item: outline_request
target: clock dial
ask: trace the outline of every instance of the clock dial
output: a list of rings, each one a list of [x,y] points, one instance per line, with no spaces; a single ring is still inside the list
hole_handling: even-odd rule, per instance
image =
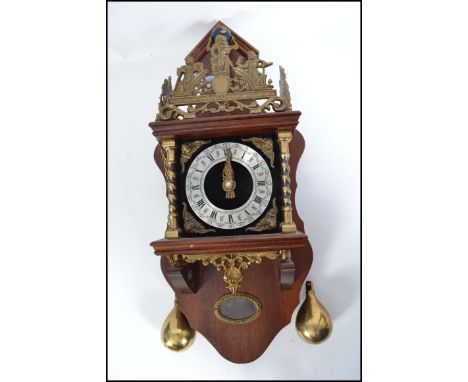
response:
[[[267,207],[271,198],[273,187],[272,175],[267,164],[261,155],[251,147],[237,142],[223,142],[209,146],[198,154],[192,162],[187,172],[185,187],[187,200],[194,213],[204,222],[212,227],[229,230],[242,228],[252,223],[260,217]]]

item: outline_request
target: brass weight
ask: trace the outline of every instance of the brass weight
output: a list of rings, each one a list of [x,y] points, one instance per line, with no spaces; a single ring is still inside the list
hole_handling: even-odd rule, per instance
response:
[[[296,317],[296,330],[300,338],[308,343],[315,344],[319,344],[325,341],[331,335],[332,329],[332,323],[331,318],[328,312],[322,304],[318,300],[313,289],[311,281],[306,281],[306,299],[300,308]]]
[[[164,345],[170,350],[178,352],[188,349],[193,343],[195,339],[196,333],[190,326],[184,314],[179,309],[177,300],[175,301],[174,306],[164,322],[161,332],[161,339]]]

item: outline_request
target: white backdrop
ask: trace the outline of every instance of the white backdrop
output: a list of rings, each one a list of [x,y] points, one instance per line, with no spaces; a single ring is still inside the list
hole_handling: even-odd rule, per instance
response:
[[[108,214],[109,319],[108,323],[109,379],[359,379],[360,361],[359,210],[360,176],[359,91],[359,3],[289,3],[109,3],[108,38]],[[161,326],[173,303],[173,293],[160,272],[159,259],[154,255],[148,242],[163,237],[167,212],[164,181],[152,158],[156,141],[147,125],[155,116],[162,80],[183,64],[184,57],[219,18],[259,50],[260,57],[275,64],[266,71],[277,88],[279,64],[285,67],[292,97],[293,109],[303,111],[298,128],[305,137],[306,148],[298,169],[296,202],[314,251],[314,261],[308,279],[313,281],[318,297],[328,309],[334,321],[334,332],[326,343],[314,346],[301,342],[291,323],[278,334],[262,357],[250,364],[240,365],[229,363],[200,334],[188,352],[172,353],[163,347],[159,339]]]

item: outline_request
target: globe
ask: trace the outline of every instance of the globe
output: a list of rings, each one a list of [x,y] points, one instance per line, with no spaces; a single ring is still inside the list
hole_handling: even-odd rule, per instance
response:
[[[231,41],[232,37],[231,31],[225,27],[223,26],[216,26],[218,27],[214,28],[211,34],[211,40],[214,41],[217,35],[221,35],[225,38],[228,43]]]

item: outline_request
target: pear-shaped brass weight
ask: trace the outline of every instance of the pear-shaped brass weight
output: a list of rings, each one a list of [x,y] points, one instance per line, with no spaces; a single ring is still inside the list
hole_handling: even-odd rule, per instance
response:
[[[306,281],[306,298],[299,310],[296,319],[296,331],[301,339],[308,343],[317,344],[324,342],[330,335],[332,330],[332,322],[329,313],[316,297],[310,281]]]
[[[182,351],[187,349],[194,343],[196,332],[190,326],[185,316],[179,309],[177,300],[175,301],[174,306],[164,322],[161,332],[161,339],[164,345],[169,349],[175,351]]]

